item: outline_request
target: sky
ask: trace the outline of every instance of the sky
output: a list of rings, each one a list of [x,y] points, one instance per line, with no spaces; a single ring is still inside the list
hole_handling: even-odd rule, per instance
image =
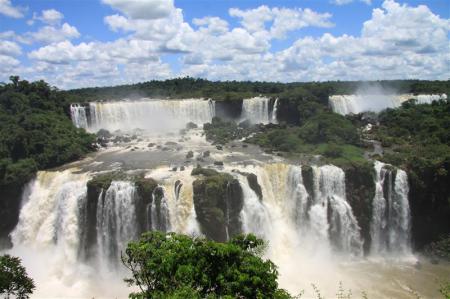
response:
[[[189,76],[214,80],[239,80],[288,82],[305,81],[403,79],[427,79],[450,80],[450,0],[383,0],[174,0],[0,0],[0,82],[7,82],[12,74],[31,81],[42,79],[61,89],[97,86],[106,86]]]

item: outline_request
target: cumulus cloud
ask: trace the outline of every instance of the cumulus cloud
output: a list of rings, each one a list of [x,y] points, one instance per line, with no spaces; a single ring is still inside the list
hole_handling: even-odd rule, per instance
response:
[[[163,18],[169,16],[175,8],[172,0],[102,0],[102,2],[125,14],[127,16],[132,19],[138,19],[149,20]]]
[[[241,19],[241,23],[244,28],[250,32],[258,32],[265,33],[274,38],[284,38],[287,32],[296,30],[310,26],[327,28],[333,26],[333,24],[330,20],[332,14],[326,13],[319,13],[315,12],[310,9],[302,9],[276,8],[270,8],[264,5],[255,9],[243,10],[233,8],[229,10],[230,15]],[[266,22],[274,22],[270,28],[266,28]]]
[[[0,41],[0,54],[11,56],[17,56],[21,54],[21,48],[17,43],[9,41],[1,40]]]
[[[27,24],[32,25],[33,25],[35,20],[38,20],[42,22],[47,24],[54,25],[59,24],[64,17],[64,15],[60,12],[54,9],[47,9],[49,10],[44,10],[39,14],[34,13],[32,19],[27,22]]]
[[[24,17],[24,13],[25,9],[21,7],[13,6],[10,0],[0,0],[0,14],[2,14],[9,17],[16,18],[20,18]]]
[[[49,23],[26,37],[46,44],[27,54],[32,63],[31,68],[22,68],[22,72],[32,75],[41,74],[53,84],[63,87],[121,84],[153,79],[161,79],[186,75],[218,80],[306,81],[414,78],[431,79],[447,79],[450,75],[448,64],[450,57],[449,39],[450,21],[435,14],[425,5],[411,6],[390,0],[385,0],[379,8],[373,9],[371,17],[362,24],[360,34],[353,35],[324,33],[318,36],[303,36],[277,52],[271,47],[274,39],[283,39],[291,32],[308,27],[328,28],[333,26],[331,14],[318,12],[305,8],[282,8],[263,6],[245,10],[234,8],[229,10],[229,14],[238,21],[237,25],[217,16],[209,16],[193,19],[191,23],[185,20],[181,9],[173,7],[173,2],[169,2],[165,13],[150,13],[144,17],[135,11],[137,5],[149,5],[150,1],[138,4],[132,1],[104,0],[120,12],[103,18],[109,29],[120,33],[122,37],[110,42],[91,41],[75,43],[72,39],[80,36],[76,29]],[[16,55],[20,49],[17,44],[5,43],[0,45],[0,55]],[[179,71],[175,72],[161,58],[174,53],[178,54]],[[18,41],[14,32],[0,32],[0,38]],[[50,30],[65,31],[60,36]],[[9,60],[9,67],[15,64],[15,60]],[[55,36],[45,40],[44,36]]]

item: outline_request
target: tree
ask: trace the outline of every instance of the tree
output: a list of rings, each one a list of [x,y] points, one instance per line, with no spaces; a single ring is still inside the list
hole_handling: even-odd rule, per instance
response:
[[[239,236],[225,243],[220,243],[204,239],[171,233],[155,232],[144,233],[139,241],[129,243],[125,252],[122,256],[122,262],[132,273],[132,278],[124,280],[130,285],[139,286],[140,292],[130,294],[130,298],[270,298],[292,298],[285,290],[279,289],[277,281],[278,273],[275,265],[269,260],[263,260],[260,256],[264,247],[264,241],[257,238],[253,235]]]
[[[7,299],[12,295],[18,298],[28,298],[35,288],[33,280],[29,278],[24,267],[22,266],[19,258],[10,256],[6,254],[7,255],[0,256],[0,294],[5,295]]]

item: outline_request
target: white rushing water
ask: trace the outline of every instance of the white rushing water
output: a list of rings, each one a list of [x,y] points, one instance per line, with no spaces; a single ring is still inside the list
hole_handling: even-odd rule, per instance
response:
[[[353,113],[355,114],[367,111],[378,112],[387,108],[395,108],[401,106],[402,103],[410,99],[415,99],[418,104],[428,104],[438,100],[447,100],[447,94],[414,95],[412,94],[403,94],[399,95],[391,94],[355,94],[353,95],[333,95],[329,97],[329,103],[333,111],[340,114],[345,115]]]
[[[371,235],[372,239],[371,250],[371,255],[384,255],[388,253],[400,256],[410,256],[412,251],[410,245],[410,214],[408,198],[409,187],[408,186],[408,179],[406,174],[403,170],[397,169],[396,173],[387,165],[381,162],[375,161],[376,179],[376,192],[373,201],[373,213],[371,227]]]
[[[74,124],[77,128],[83,128],[87,129],[88,128],[88,124],[86,106],[83,106],[79,104],[71,104],[70,106],[71,118]]]
[[[96,224],[97,240],[97,252],[101,261],[101,265],[108,265],[110,261],[118,261],[120,257],[120,252],[125,250],[127,244],[130,240],[134,240],[138,238],[135,201],[135,188],[134,184],[128,181],[113,181],[110,186],[106,191],[102,191],[98,199],[97,206]],[[114,262],[113,266],[117,265]]]
[[[241,120],[249,120],[251,123],[256,124],[262,123],[267,124],[271,122],[270,111],[269,106],[270,98],[264,97],[253,97],[255,98],[243,99],[242,110]]]
[[[303,166],[281,163],[251,165],[233,164],[223,169],[238,179],[243,191],[243,208],[240,213],[243,231],[254,233],[268,241],[266,256],[279,266],[281,286],[297,292],[313,283],[328,294],[334,294],[338,281],[344,281],[344,286],[357,288],[362,286],[353,283],[371,275],[371,271],[381,271],[378,264],[366,264],[362,258],[362,243],[359,226],[346,197],[345,172],[334,165],[314,166],[309,171],[302,171]],[[137,238],[139,232],[136,187],[131,181],[112,181],[108,189],[101,192],[96,203],[94,256],[85,262],[80,256],[80,250],[85,250],[81,241],[82,233],[86,228],[82,227],[86,197],[86,184],[91,176],[74,169],[40,173],[24,193],[24,204],[20,214],[20,221],[13,234],[13,253],[22,257],[25,265],[38,285],[36,298],[59,297],[117,297],[125,297],[129,291],[120,280],[128,275],[120,266],[120,253],[129,241]],[[410,254],[410,219],[408,201],[408,185],[406,173],[401,170],[392,171],[380,162],[376,162],[376,193],[373,203],[373,217],[371,230],[372,242],[371,254]],[[164,167],[150,170],[146,175],[160,182],[152,196],[152,203],[147,206],[148,227],[154,230],[171,231],[200,236],[201,231],[195,215],[192,184],[195,178],[190,175],[191,169],[175,172]],[[262,193],[261,199],[250,186],[244,172],[256,174]],[[378,278],[371,276],[369,286]],[[380,294],[374,289],[371,294]],[[396,293],[390,293],[393,298]]]
[[[215,113],[214,101],[210,100],[196,99],[168,100],[156,99],[143,99],[139,100],[128,100],[105,102],[91,102],[89,105],[89,114],[90,124],[87,123],[87,110],[75,104],[71,106],[72,114],[72,120],[77,127],[83,127],[94,132],[100,129],[105,129],[111,131],[120,130],[127,131],[139,128],[140,129],[162,132],[181,129],[185,127],[186,123],[191,122],[198,124],[210,122]]]

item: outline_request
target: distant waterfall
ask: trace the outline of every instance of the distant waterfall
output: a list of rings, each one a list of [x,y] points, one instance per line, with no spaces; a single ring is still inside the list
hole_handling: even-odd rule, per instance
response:
[[[102,128],[110,131],[121,130],[132,130],[138,128],[147,130],[166,131],[184,128],[187,122],[193,122],[199,124],[210,122],[215,114],[215,106],[214,101],[210,100],[195,99],[175,100],[144,99],[137,101],[96,102],[91,103],[89,108],[91,123],[88,130],[95,131]]]
[[[329,97],[329,103],[333,111],[340,114],[345,115],[353,113],[355,114],[367,111],[379,112],[384,109],[389,108],[395,108],[401,106],[402,103],[410,99],[415,99],[420,104],[428,104],[438,100],[446,100],[448,95],[444,94],[417,95],[409,94],[395,95],[391,94],[357,94],[353,95],[333,95]]]
[[[275,123],[274,124],[278,123],[277,115],[278,107],[278,103],[279,99],[277,97],[274,102],[274,104],[271,117],[271,123]]]
[[[88,128],[88,124],[86,106],[84,106],[77,104],[71,104],[70,106],[71,118],[74,124],[77,128]]]
[[[376,176],[376,189],[375,196],[373,200],[373,213],[371,227],[371,234],[372,238],[371,253],[376,255],[385,253],[404,254],[411,254],[410,239],[410,214],[408,196],[409,188],[407,175],[404,171],[399,169],[393,170],[389,168],[389,166],[376,160],[375,164]]]
[[[248,120],[252,123],[256,124],[261,123],[266,124],[270,122],[269,107],[269,103],[270,99],[266,97],[256,97],[252,98],[243,100],[242,110],[242,114],[241,118],[244,120]]]
[[[98,253],[101,259],[108,261],[118,261],[120,257],[120,252],[124,250],[128,242],[138,237],[135,205],[134,199],[136,190],[134,184],[128,181],[113,181],[108,189],[100,194],[98,201],[96,223]]]

